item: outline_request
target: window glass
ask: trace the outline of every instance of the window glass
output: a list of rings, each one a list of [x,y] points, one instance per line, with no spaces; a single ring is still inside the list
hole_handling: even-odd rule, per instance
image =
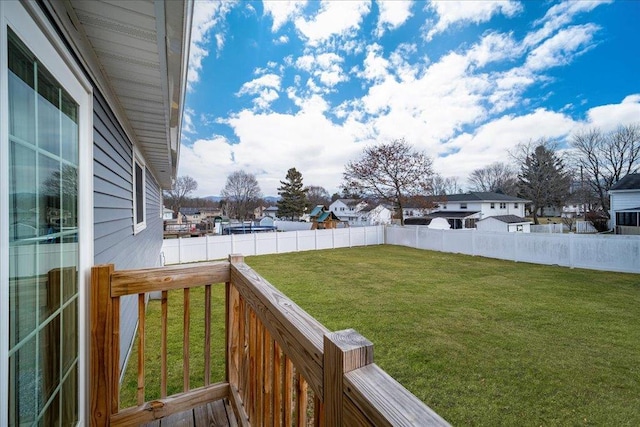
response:
[[[9,231],[9,425],[61,425],[61,406],[68,419],[77,419],[77,385],[67,386],[67,401],[73,406],[71,414],[60,398],[62,382],[76,370],[78,361],[77,300],[78,233],[77,208],[78,187],[77,183],[78,157],[78,105],[46,68],[12,31],[8,28],[8,90],[9,148],[8,169]]]
[[[141,165],[136,161],[135,164],[135,192],[136,214],[136,224],[140,224],[144,222],[144,171]]]

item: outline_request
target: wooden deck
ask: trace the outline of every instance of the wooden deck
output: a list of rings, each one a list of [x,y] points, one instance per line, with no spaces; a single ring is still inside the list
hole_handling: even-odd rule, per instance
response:
[[[173,414],[160,420],[144,424],[141,426],[150,427],[176,426],[205,427],[237,427],[238,425],[234,412],[227,399],[222,399],[195,408],[191,410]]]

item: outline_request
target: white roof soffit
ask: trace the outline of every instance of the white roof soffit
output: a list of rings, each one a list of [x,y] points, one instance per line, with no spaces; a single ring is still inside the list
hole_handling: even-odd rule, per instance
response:
[[[119,115],[123,125],[145,157],[146,163],[152,170],[162,188],[170,188],[176,176],[179,156],[182,115],[184,104],[193,4],[192,0],[69,0],[75,16],[94,52],[106,84],[115,96],[115,100],[119,105],[113,107]]]

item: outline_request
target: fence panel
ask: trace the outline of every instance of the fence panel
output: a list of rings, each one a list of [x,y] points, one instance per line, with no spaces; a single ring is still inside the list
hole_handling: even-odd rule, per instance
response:
[[[405,227],[387,227],[385,231],[386,243],[431,250],[469,254],[508,260],[609,271],[640,273],[640,238],[633,236],[562,234],[556,233],[517,233],[479,232],[475,230],[431,230],[423,226],[409,226]]]
[[[342,228],[340,229],[336,229],[332,230],[333,232],[334,244],[336,248],[342,248],[351,246],[350,238],[351,228]]]

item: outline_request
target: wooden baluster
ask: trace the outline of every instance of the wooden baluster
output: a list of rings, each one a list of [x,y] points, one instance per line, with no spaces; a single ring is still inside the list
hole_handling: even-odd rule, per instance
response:
[[[320,400],[317,395],[314,395],[314,427],[321,427],[325,425],[324,420],[324,411],[323,404]]]
[[[257,386],[256,375],[257,364],[256,357],[256,342],[257,336],[256,325],[257,321],[255,312],[249,308],[249,364],[248,387],[249,397],[247,403],[249,410],[250,422],[254,425],[256,413],[255,409],[256,405],[256,390]]]
[[[246,334],[246,312],[244,299],[239,294],[239,326],[238,335],[239,341],[238,368],[238,390],[240,395],[245,403],[246,405],[246,394],[247,368],[248,342]]]
[[[263,425],[270,427],[274,425],[273,400],[273,385],[274,381],[273,374],[273,361],[274,363],[273,352],[274,344],[269,333],[265,327],[263,343],[264,359],[264,378],[263,385],[264,383],[263,396],[264,396],[263,403]]]
[[[183,305],[183,391],[189,391],[189,360],[190,356],[189,351],[190,318],[190,292],[188,288],[183,289],[184,296]]]
[[[137,405],[142,405],[145,401],[145,336],[146,332],[145,323],[146,318],[145,301],[145,294],[138,294],[138,360],[137,395]]]
[[[296,404],[297,422],[297,426],[301,427],[307,425],[307,412],[308,386],[306,381],[299,372],[297,375],[297,397]]]
[[[283,371],[282,366],[281,349],[275,340],[273,343],[273,350],[274,354],[273,363],[273,406],[274,426],[279,427],[283,425],[282,395],[283,389]]]
[[[161,385],[160,390],[160,394],[162,398],[167,397],[167,377],[168,373],[167,354],[168,324],[168,291],[162,291],[161,300],[161,377],[160,381]]]
[[[210,385],[211,375],[211,285],[205,285],[205,302],[204,325],[205,330],[204,349],[204,385],[206,386]],[[228,313],[225,317],[226,326],[225,330],[228,331],[229,326],[228,321]],[[227,302],[228,300],[228,289],[227,291]],[[228,358],[224,359],[228,361]]]
[[[263,344],[264,330],[264,325],[258,320],[257,325],[256,348],[256,375],[255,379],[256,383],[256,413],[255,424],[262,426],[264,425],[263,413],[264,401],[264,348]]]
[[[284,361],[284,398],[284,426],[289,427],[292,425],[293,399],[293,366],[291,361],[285,354]]]

